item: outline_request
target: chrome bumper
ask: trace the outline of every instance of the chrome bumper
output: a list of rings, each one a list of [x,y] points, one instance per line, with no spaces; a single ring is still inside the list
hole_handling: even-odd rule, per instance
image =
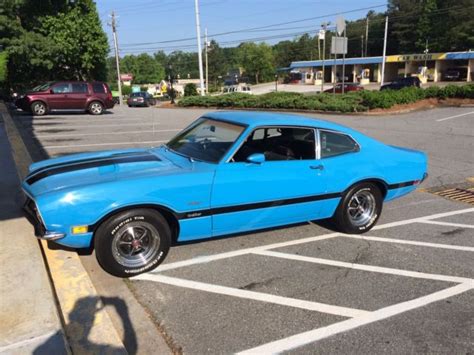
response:
[[[50,240],[52,241],[60,239],[65,237],[66,235],[63,233],[54,232],[48,231],[44,231],[46,232],[42,235],[36,235],[37,239],[48,240],[46,241]]]

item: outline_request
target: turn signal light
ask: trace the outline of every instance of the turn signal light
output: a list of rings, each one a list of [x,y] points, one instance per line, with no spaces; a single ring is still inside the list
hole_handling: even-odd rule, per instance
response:
[[[82,225],[84,226],[76,226],[72,227],[72,234],[83,234],[88,232],[88,226],[86,225]]]

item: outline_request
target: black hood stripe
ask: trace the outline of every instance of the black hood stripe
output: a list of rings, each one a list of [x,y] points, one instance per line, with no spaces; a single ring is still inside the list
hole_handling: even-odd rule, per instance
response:
[[[144,152],[126,152],[122,153],[116,153],[111,155],[99,157],[95,157],[71,161],[52,164],[39,168],[29,173],[28,178],[40,172],[53,168],[72,165],[86,163],[94,161],[98,161],[107,160],[124,157],[134,157],[146,155],[150,155],[152,153]]]
[[[116,164],[131,163],[143,162],[152,161],[161,161],[156,155],[149,153],[148,154],[125,156],[117,157],[113,158],[109,157],[105,159],[95,160],[91,160],[80,162],[77,161],[72,164],[64,165],[59,165],[55,167],[48,166],[48,169],[44,169],[34,174],[35,175],[31,174],[26,178],[26,182],[31,185],[38,181],[50,176],[56,175],[73,171],[81,170]]]

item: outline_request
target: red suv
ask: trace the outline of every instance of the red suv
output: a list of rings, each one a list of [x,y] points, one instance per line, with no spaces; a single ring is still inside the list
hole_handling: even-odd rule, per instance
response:
[[[58,111],[87,111],[94,115],[99,115],[103,113],[105,109],[109,109],[113,108],[114,104],[111,91],[107,84],[99,82],[60,81],[62,82],[52,82],[38,86],[18,99],[15,103],[17,107],[23,110],[39,116],[44,115],[49,112]]]

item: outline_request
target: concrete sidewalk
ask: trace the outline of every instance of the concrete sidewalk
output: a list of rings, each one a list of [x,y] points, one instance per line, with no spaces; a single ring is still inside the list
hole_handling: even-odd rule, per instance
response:
[[[15,354],[35,353],[40,354],[66,354],[70,353],[58,312],[57,306],[47,270],[38,242],[33,236],[33,228],[23,216],[21,206],[23,199],[19,186],[20,182],[13,157],[11,146],[6,134],[3,116],[6,112],[0,112],[0,263],[1,267],[0,276],[0,353]]]

